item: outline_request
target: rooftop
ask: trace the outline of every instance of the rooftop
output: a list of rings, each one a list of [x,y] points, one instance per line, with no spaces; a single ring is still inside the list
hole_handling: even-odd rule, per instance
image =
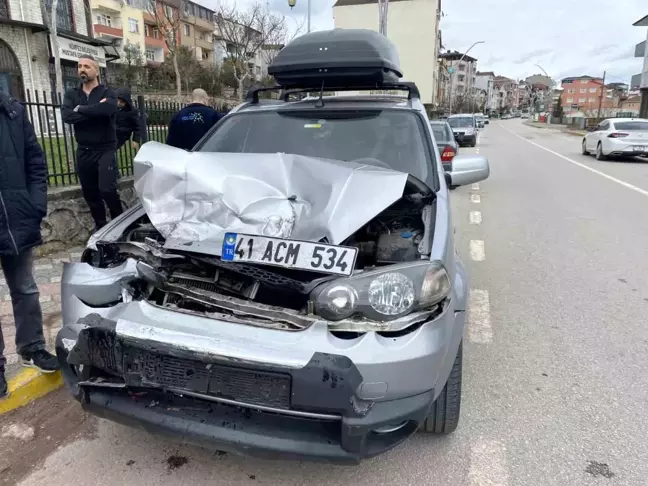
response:
[[[378,0],[339,0],[332,6],[336,7],[345,6],[366,5],[373,4],[378,4]],[[390,0],[391,2],[408,1],[413,1],[411,0]]]
[[[639,26],[648,27],[648,15],[647,15],[642,18],[634,23],[633,22],[633,26]]]
[[[443,53],[439,55],[439,57],[448,60],[452,61],[456,61],[460,60],[463,55],[463,59],[468,62],[477,62],[477,59],[457,51],[448,51],[450,52]]]

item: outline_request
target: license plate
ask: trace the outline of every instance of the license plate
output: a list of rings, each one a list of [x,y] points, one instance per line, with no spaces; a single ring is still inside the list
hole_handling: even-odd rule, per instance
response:
[[[235,233],[226,233],[223,244],[222,260],[227,261],[256,263],[289,268],[293,268],[332,274],[351,275],[354,268],[358,250],[355,248],[309,242]]]
[[[647,149],[646,148],[645,146],[636,146],[635,145],[634,150],[639,152],[643,152]]]

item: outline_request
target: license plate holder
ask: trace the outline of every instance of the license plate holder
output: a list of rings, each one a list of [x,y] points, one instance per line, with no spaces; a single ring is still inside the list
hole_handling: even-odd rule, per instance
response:
[[[358,249],[350,247],[303,241],[237,233],[226,233],[223,243],[221,260],[232,262],[261,264],[286,268],[291,268],[322,273],[348,276],[352,274],[357,257]]]

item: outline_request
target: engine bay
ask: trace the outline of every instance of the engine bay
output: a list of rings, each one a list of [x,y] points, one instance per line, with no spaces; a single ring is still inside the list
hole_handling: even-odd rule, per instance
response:
[[[142,278],[129,282],[128,293],[132,299],[143,299],[157,306],[180,311],[233,318],[245,314],[246,321],[258,319],[257,325],[265,325],[274,313],[262,311],[266,305],[268,311],[280,309],[283,315],[281,321],[287,324],[287,328],[299,329],[310,325],[299,316],[313,315],[313,306],[309,299],[314,288],[341,277],[308,271],[256,264],[224,261],[220,257],[187,251],[169,250],[164,248],[164,240],[145,214],[130,225],[117,241],[97,242],[95,250],[85,250],[83,261],[99,268],[108,268],[122,265],[129,257],[138,261],[138,270]],[[353,273],[356,274],[389,265],[419,260],[430,252],[433,230],[434,198],[419,193],[406,195],[375,217],[344,241],[341,245],[358,248],[358,256]],[[240,306],[246,302],[255,303],[254,311]]]

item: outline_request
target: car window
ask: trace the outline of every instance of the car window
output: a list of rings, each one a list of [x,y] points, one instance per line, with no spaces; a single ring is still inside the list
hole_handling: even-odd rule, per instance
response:
[[[617,130],[634,131],[648,131],[648,121],[624,121],[622,122],[615,122],[614,125]]]
[[[448,118],[448,122],[451,127],[456,128],[474,127],[474,117],[454,117],[452,118]]]
[[[454,136],[449,135],[445,124],[433,124],[431,125],[433,132],[434,136],[437,142],[445,142],[451,140]]]
[[[265,153],[287,153],[314,157],[366,163],[384,166],[413,175],[426,182],[432,164],[421,121],[414,112],[399,110],[310,110],[288,110],[258,113],[239,113],[224,119],[218,127],[198,150],[202,152]]]
[[[600,131],[604,131],[608,129],[609,127],[609,123],[608,121],[604,121],[599,124],[598,129]]]

